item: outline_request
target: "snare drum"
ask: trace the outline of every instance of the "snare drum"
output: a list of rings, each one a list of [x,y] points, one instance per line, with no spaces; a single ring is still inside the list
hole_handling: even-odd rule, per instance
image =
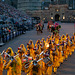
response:
[[[52,64],[52,62],[50,58],[48,57],[47,57],[43,59],[43,61],[47,66],[51,66]]]

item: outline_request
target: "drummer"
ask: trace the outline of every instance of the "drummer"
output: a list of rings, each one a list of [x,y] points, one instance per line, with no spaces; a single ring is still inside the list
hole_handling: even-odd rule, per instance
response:
[[[45,38],[42,38],[41,41],[41,43],[43,47],[43,49],[46,49],[45,44]]]
[[[15,55],[14,54],[14,53],[11,47],[7,47],[9,48],[6,50],[6,54],[7,53],[11,56]]]
[[[23,52],[22,47],[18,47],[18,49],[17,53],[18,53],[21,60],[22,60],[22,55],[24,54],[24,50]]]
[[[0,54],[0,75],[3,75],[3,57],[1,56],[1,52]]]
[[[74,37],[72,35],[71,39],[72,45],[71,50],[72,48],[72,53],[74,53],[75,47],[74,41]]]
[[[2,64],[4,65],[3,68],[7,70],[7,75],[12,75],[12,68],[10,64],[11,62],[10,58],[7,54],[4,60],[6,61]]]
[[[59,39],[60,37],[58,33],[55,37],[55,43],[58,44],[59,44]]]
[[[52,49],[53,53],[52,52],[53,56],[53,66],[52,64],[53,68],[54,73],[58,72],[57,71],[58,65],[58,54],[56,52],[55,48]]]
[[[25,53],[26,52],[26,48],[25,48],[24,44],[21,44],[20,47],[21,47],[23,52]]]
[[[12,57],[14,56],[10,57],[9,62],[6,64],[5,69],[7,69],[7,75],[21,75],[21,61],[19,57]],[[9,69],[8,70],[8,68],[9,68]]]
[[[31,50],[30,51],[31,56],[33,56],[34,50],[33,52],[34,46],[33,41],[31,39],[27,45],[27,50]]]
[[[43,57],[42,66],[42,74],[45,75],[52,75],[52,58],[50,59],[48,52],[48,50],[46,50]]]

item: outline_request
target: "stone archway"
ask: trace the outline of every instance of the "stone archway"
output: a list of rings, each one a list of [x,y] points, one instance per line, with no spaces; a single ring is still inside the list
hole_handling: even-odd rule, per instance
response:
[[[55,16],[55,21],[59,21],[60,20],[60,16],[61,15],[57,14]]]

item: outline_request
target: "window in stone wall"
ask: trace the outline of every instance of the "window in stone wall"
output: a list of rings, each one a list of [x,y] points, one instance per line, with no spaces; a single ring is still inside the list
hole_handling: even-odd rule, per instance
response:
[[[50,14],[53,15],[53,13]]]
[[[29,0],[29,2],[32,2],[32,0]]]
[[[59,9],[55,9],[56,12],[59,12]]]
[[[64,15],[64,13],[61,14]]]

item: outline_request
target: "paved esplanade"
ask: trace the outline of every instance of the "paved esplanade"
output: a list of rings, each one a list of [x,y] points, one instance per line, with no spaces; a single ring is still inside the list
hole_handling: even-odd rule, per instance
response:
[[[43,36],[46,40],[47,36],[51,33],[47,31],[47,24],[43,25],[45,26],[42,34],[40,32],[37,36],[37,33],[35,29],[31,31],[27,31],[26,34],[19,36],[12,40],[8,42],[2,47],[0,47],[0,52],[2,52],[2,50],[9,48],[7,47],[12,47],[12,48],[14,52],[18,50],[17,48],[21,45],[19,44],[24,44],[26,48],[26,46],[27,44],[30,39],[33,40],[34,44],[38,39],[42,39]],[[58,70],[57,74],[55,75],[75,75],[75,52],[71,57],[69,57],[67,61],[64,61],[63,65],[62,63]],[[72,23],[58,23],[60,24],[62,28],[60,30],[60,35],[68,33],[71,37],[74,31],[74,24]],[[7,74],[2,74],[5,75]]]

